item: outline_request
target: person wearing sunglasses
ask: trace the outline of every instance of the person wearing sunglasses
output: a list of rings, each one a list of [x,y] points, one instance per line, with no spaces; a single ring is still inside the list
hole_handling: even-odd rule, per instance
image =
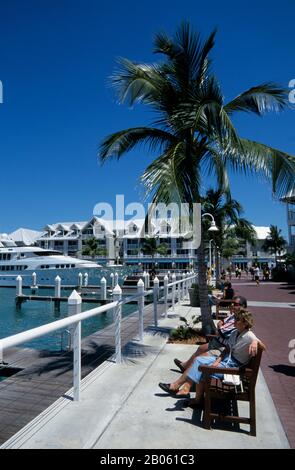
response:
[[[258,343],[263,350],[266,346],[257,338],[251,330],[253,323],[253,315],[247,310],[241,307],[234,315],[235,328],[228,339],[226,347],[219,357],[202,354],[204,355],[195,358],[190,368],[181,375],[180,379],[172,384],[159,383],[160,388],[168,393],[175,398],[190,398],[190,390],[194,383],[196,387],[196,396],[194,400],[190,400],[187,403],[188,406],[199,406],[202,402],[204,391],[204,384],[202,381],[202,374],[198,367],[201,365],[209,365],[213,367],[221,367],[225,368],[240,367],[247,364],[253,356],[257,355]],[[213,377],[222,378],[223,374],[214,374]]]
[[[186,361],[182,363],[178,358],[173,359],[175,364],[182,372],[191,366],[195,358],[200,355],[208,353],[210,355],[218,357],[221,353],[225,346],[226,339],[229,337],[233,329],[235,328],[234,323],[234,313],[242,307],[247,308],[247,301],[245,297],[239,296],[237,295],[233,297],[231,307],[231,314],[224,319],[219,321],[217,324],[216,337],[209,340],[209,342],[199,346],[195,353]]]

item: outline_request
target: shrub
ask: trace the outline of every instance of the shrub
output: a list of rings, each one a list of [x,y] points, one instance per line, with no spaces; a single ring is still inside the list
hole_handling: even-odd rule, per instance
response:
[[[190,323],[186,318],[182,317],[180,317],[180,322],[181,320],[184,324],[185,325],[181,325],[175,329],[172,330],[170,334],[170,339],[177,340],[185,340],[193,338],[199,335],[199,330],[194,329],[194,325],[200,321],[201,321],[201,316],[195,317],[197,316],[192,316]]]

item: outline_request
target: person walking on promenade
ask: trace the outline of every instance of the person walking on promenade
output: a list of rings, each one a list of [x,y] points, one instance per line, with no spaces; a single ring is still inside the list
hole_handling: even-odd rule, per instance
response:
[[[260,270],[258,266],[257,265],[254,269],[254,278],[257,286],[259,286],[260,282]]]

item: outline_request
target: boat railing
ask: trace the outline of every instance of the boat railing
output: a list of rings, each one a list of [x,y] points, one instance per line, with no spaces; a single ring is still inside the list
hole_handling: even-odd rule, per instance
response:
[[[3,359],[3,354],[7,348],[11,348],[59,330],[66,329],[70,330],[71,342],[70,346],[73,351],[73,399],[79,402],[81,391],[81,323],[86,319],[100,315],[109,311],[113,312],[115,335],[115,348],[114,361],[118,364],[122,362],[121,339],[122,313],[122,306],[130,302],[138,301],[138,324],[139,340],[143,342],[144,324],[144,307],[145,297],[153,295],[153,323],[156,328],[158,325],[158,306],[159,302],[164,303],[164,316],[175,316],[175,302],[181,300],[187,295],[188,289],[197,276],[194,272],[182,274],[178,280],[174,273],[170,283],[166,275],[164,279],[164,286],[160,287],[158,277],[153,278],[153,288],[149,289],[147,277],[139,279],[136,294],[122,300],[122,288],[117,283],[112,292],[112,301],[104,305],[81,312],[82,298],[74,289],[68,299],[68,316],[50,323],[4,338],[0,339],[0,364]],[[168,304],[171,300],[172,310],[168,312]]]

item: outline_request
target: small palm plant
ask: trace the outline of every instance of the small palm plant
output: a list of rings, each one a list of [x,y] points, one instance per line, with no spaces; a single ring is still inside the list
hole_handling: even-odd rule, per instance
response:
[[[189,321],[184,317],[180,317],[180,321],[181,321],[185,324],[179,326],[175,329],[172,330],[170,334],[170,340],[175,341],[175,340],[179,340],[183,341],[195,338],[198,339],[201,334],[201,331],[193,327],[201,321],[201,316],[194,316],[196,315],[192,316],[190,321]]]

